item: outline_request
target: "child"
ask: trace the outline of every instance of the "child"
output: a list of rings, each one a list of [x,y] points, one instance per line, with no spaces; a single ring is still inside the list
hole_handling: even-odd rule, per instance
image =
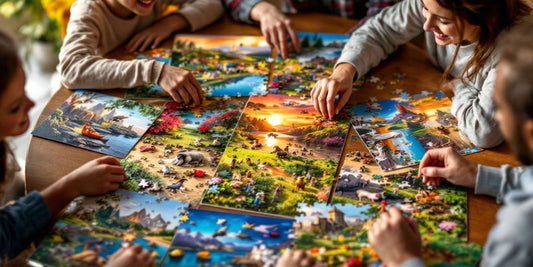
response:
[[[214,21],[223,13],[223,8],[219,0],[78,0],[72,5],[70,18],[65,39],[59,55],[60,62],[58,69],[63,85],[71,89],[95,89],[130,88],[147,84],[157,84],[172,96],[175,101],[184,103],[198,105],[202,103],[202,90],[200,85],[190,72],[154,60],[144,59],[122,60],[103,58],[103,55],[124,44],[127,52],[142,51],[155,48],[175,31],[186,30],[194,31]],[[168,6],[180,4],[179,10],[166,15],[164,13]]]
[[[429,150],[420,164],[419,172],[425,176],[425,181],[438,185],[439,178],[446,179],[452,183],[474,188],[476,194],[483,194],[497,197],[497,202],[504,201],[504,206],[498,211],[497,222],[491,230],[486,242],[480,266],[533,266],[533,233],[531,226],[533,215],[533,75],[533,31],[533,21],[515,28],[504,40],[500,53],[494,92],[494,100],[497,106],[495,117],[505,138],[511,145],[516,156],[525,166],[514,168],[507,165],[498,168],[472,164],[449,148]],[[420,259],[421,243],[418,228],[396,208],[392,208],[381,215],[368,232],[369,242],[386,265],[408,267],[425,266]]]
[[[457,79],[450,83],[455,94],[451,108],[452,114],[457,118],[459,131],[477,146],[488,148],[496,146],[502,142],[503,138],[494,119],[494,104],[492,98],[497,57],[493,52],[500,33],[510,28],[530,13],[531,8],[525,2],[518,0],[503,1],[499,0],[482,1],[472,0],[459,1],[445,0],[407,0],[385,9],[356,30],[345,47],[330,77],[318,81],[311,92],[315,107],[325,117],[330,119],[341,110],[350,98],[353,79],[366,73],[389,55],[400,45],[426,31],[425,35],[428,54],[433,63],[445,69],[443,77],[448,80],[449,76]],[[339,95],[339,100],[335,104],[336,95]]]
[[[0,266],[5,258],[12,259],[29,246],[32,241],[40,236],[50,225],[63,208],[75,198],[81,195],[89,196],[103,194],[116,190],[125,179],[125,173],[117,159],[110,157],[103,157],[89,162],[62,178],[41,192],[33,192],[13,204],[0,209]],[[4,33],[0,31],[0,91],[0,186],[8,185],[19,168],[6,142],[6,137],[23,134],[29,127],[28,111],[33,107],[34,103],[24,93],[25,75],[13,41]],[[153,259],[148,251],[144,252],[137,246],[121,249],[109,262],[110,266],[127,266],[125,264],[135,262],[135,266],[153,266]],[[11,189],[4,188],[2,194]]]

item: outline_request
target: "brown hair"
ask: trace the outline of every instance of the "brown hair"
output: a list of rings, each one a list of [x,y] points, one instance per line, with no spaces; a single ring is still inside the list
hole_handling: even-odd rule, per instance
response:
[[[3,69],[0,72],[0,94],[3,94],[11,80],[18,68],[21,63],[18,54],[14,40],[6,33],[0,30],[0,69]],[[5,179],[6,171],[7,146],[5,140],[0,140],[0,183]]]
[[[454,56],[452,60],[446,69],[443,76],[445,79],[449,78],[449,73],[455,62],[464,34],[464,27],[465,22],[475,26],[479,26],[479,38],[478,43],[471,58],[466,65],[461,75],[461,78],[467,78],[474,81],[476,75],[488,61],[495,47],[497,38],[500,33],[514,25],[530,13],[531,9],[527,4],[520,0],[436,0],[441,7],[448,9],[455,15],[461,40],[456,48]]]

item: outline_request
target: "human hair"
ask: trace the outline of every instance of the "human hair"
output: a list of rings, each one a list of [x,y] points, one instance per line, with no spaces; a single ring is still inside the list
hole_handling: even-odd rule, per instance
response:
[[[440,6],[451,11],[455,15],[456,23],[460,35],[460,39],[456,49],[452,60],[444,72],[443,77],[446,80],[449,76],[449,72],[454,64],[464,37],[464,26],[466,22],[474,26],[479,26],[479,39],[472,56],[466,65],[461,75],[462,79],[467,78],[473,81],[482,68],[488,61],[496,45],[496,41],[499,34],[503,31],[518,23],[524,17],[528,15],[531,11],[531,7],[526,3],[520,0],[436,0]]]
[[[3,71],[0,71],[0,95],[3,94],[14,75],[21,63],[18,54],[14,40],[6,33],[0,30],[0,69]],[[7,157],[8,149],[6,141],[2,139],[0,142],[0,182],[4,181],[6,173],[6,161]]]
[[[504,92],[504,98],[511,108],[518,124],[522,125],[524,120],[533,119],[533,35],[531,30],[533,29],[533,20],[518,26],[505,35],[504,40],[499,48],[500,63],[505,65],[507,69],[505,77],[503,80]]]

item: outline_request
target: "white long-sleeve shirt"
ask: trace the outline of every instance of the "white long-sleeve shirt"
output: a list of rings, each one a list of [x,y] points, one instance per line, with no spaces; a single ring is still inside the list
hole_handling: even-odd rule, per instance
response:
[[[355,31],[344,48],[337,64],[344,63],[352,64],[357,70],[358,75],[363,75],[377,65],[389,55],[396,50],[398,46],[405,43],[424,32],[423,27],[425,19],[422,13],[423,7],[423,2],[419,0],[405,0],[385,9],[369,20],[361,27]],[[456,88],[455,95],[452,99],[451,113],[458,119],[458,128],[462,134],[477,146],[488,148],[496,146],[503,141],[503,137],[498,127],[494,117],[495,108],[493,98],[495,74],[495,66],[498,58],[493,54],[483,67],[475,76],[474,80],[465,79],[465,83],[460,83]],[[452,44],[445,46],[438,46],[432,32],[425,32],[428,55],[432,63],[444,69],[448,66],[452,59],[457,46]],[[473,43],[461,46],[454,65],[450,72],[453,77],[459,78],[473,53],[477,43]]]

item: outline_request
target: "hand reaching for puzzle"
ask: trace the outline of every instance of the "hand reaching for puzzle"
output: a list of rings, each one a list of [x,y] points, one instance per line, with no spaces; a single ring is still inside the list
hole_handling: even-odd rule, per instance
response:
[[[421,236],[417,225],[412,219],[404,217],[399,209],[392,207],[387,211],[382,213],[379,219],[376,220],[370,228],[368,234],[368,238],[369,242],[378,255],[387,266],[398,266],[413,258],[420,257],[421,253]]]
[[[314,261],[313,257],[306,253],[305,251],[301,250],[288,250],[281,256],[276,265],[276,267],[310,267],[314,266]]]
[[[156,265],[154,259],[148,250],[143,249],[143,247],[137,244],[134,245],[132,245],[125,247],[123,247],[112,255],[111,256],[108,263],[104,266],[109,267],[136,266],[143,267],[151,267]]]
[[[295,52],[299,52],[300,48],[300,44],[297,33],[292,25],[291,20],[281,13],[278,8],[267,2],[260,2],[251,9],[250,15],[252,19],[260,22],[261,31],[267,42],[268,43],[279,51],[284,59],[288,56],[290,48],[289,45],[293,46]],[[289,37],[291,42],[286,38]]]
[[[190,72],[182,69],[167,65],[164,65],[163,70],[159,79],[159,86],[164,90],[170,94],[175,101],[179,103],[183,103],[187,105],[193,104],[197,106],[201,104],[203,100],[202,93],[202,89],[200,84]]]
[[[463,157],[456,152],[453,148],[449,147],[444,148],[428,150],[421,161],[419,167],[419,174],[425,175],[423,182],[433,186],[438,186],[440,183],[440,179],[445,179],[454,184],[472,188],[475,186],[477,174],[477,165],[469,162]]]
[[[326,119],[332,120],[335,114],[338,114],[341,109],[346,105],[351,95],[354,76],[357,72],[355,68],[351,64],[345,63],[337,66],[330,77],[319,80],[314,86],[310,94],[313,100],[315,109],[321,113]],[[336,105],[335,104],[336,96],[339,95],[339,99]]]
[[[72,172],[66,175],[64,181],[65,181],[64,185],[70,187],[66,192],[73,194],[72,199],[80,195],[89,196],[104,194],[118,189],[120,185],[125,179],[125,172],[119,161],[113,157],[106,156],[104,157],[98,158],[88,162]]]

